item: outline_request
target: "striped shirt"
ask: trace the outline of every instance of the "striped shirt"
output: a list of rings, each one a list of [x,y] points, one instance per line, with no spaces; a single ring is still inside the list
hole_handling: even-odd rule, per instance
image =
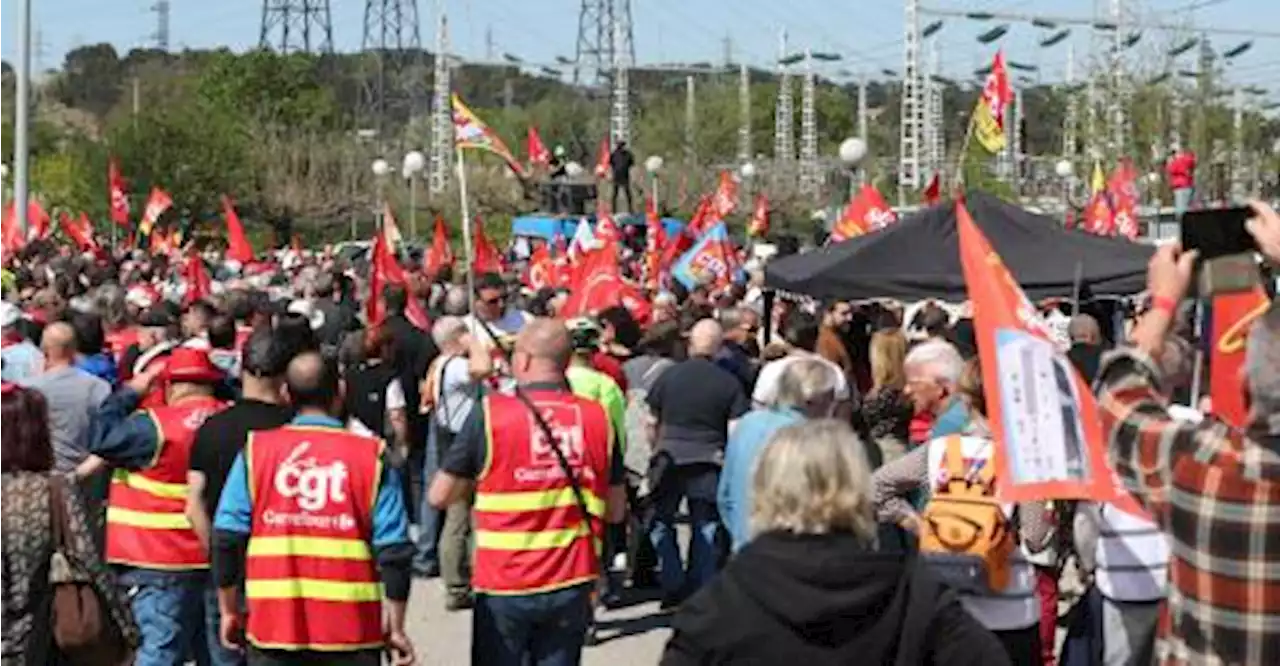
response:
[[[1172,420],[1159,393],[1160,373],[1150,357],[1135,349],[1124,349],[1105,358],[1099,373],[1099,404],[1113,464],[1122,481],[1146,507],[1169,538],[1171,551],[1169,604],[1170,618],[1162,664],[1232,665],[1241,664],[1280,664],[1280,437],[1250,430],[1247,435],[1210,419],[1196,425]]]

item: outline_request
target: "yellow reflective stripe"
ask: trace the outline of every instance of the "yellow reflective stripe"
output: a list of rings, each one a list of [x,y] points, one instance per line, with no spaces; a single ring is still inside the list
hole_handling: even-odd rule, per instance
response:
[[[267,537],[251,537],[247,551],[248,557],[261,556],[304,556],[337,559],[372,560],[372,553],[368,544],[361,540],[326,537],[271,536]]]
[[[107,512],[106,523],[135,527],[155,529],[190,529],[192,526],[188,518],[182,513],[164,513],[146,512],[109,506]]]
[[[503,492],[485,492],[475,494],[474,507],[475,511],[502,512],[534,511],[555,508],[577,507],[577,502],[571,486],[560,489],[539,491]],[[605,501],[584,488],[583,497],[590,515],[603,516],[605,507]]]
[[[176,499],[185,499],[187,495],[187,483],[173,483],[157,481],[141,475],[118,469],[113,475],[112,484],[118,483],[143,492],[160,497]]]
[[[246,580],[245,589],[246,597],[250,599],[291,599],[302,598],[326,601],[351,602],[362,602],[379,601],[383,598],[381,583],[359,583],[324,580],[295,578],[280,580]]]
[[[494,550],[515,551],[566,548],[577,539],[589,536],[584,527],[574,529],[550,530],[535,532],[501,532],[485,530],[477,530],[474,534],[476,547]]]

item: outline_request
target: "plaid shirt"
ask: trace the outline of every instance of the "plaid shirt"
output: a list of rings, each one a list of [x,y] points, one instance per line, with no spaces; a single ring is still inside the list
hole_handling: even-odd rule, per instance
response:
[[[1152,359],[1135,350],[1126,348],[1106,358],[1100,370],[1100,408],[1114,466],[1126,487],[1146,506],[1170,539],[1171,552],[1168,636],[1161,664],[1248,665],[1280,664],[1280,438],[1262,431],[1243,434],[1213,420],[1195,424],[1172,421],[1157,388],[1161,379]]]

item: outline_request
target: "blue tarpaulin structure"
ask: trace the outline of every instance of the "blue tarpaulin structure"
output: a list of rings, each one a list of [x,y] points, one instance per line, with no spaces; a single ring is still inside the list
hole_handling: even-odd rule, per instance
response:
[[[511,236],[521,236],[545,239],[549,241],[553,240],[557,234],[567,239],[572,238],[579,222],[585,218],[579,217],[563,217],[547,215],[532,214],[512,218]],[[663,218],[664,229],[668,237],[680,233],[684,227],[684,222],[674,218]],[[644,216],[639,214],[618,216],[614,217],[620,225],[644,225]],[[591,224],[595,225],[595,215],[584,216]]]

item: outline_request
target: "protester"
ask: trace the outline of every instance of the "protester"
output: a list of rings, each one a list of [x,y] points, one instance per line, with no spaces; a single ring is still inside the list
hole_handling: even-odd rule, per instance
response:
[[[910,433],[911,444],[920,444],[931,439],[957,433],[964,434],[972,421],[972,411],[958,394],[958,384],[964,369],[964,362],[958,351],[947,341],[932,339],[911,349],[904,361],[906,379],[904,395],[911,401],[916,416],[922,417],[919,422],[913,420]]]
[[[1195,195],[1195,174],[1197,163],[1196,153],[1175,143],[1171,147],[1172,155],[1166,163],[1167,182],[1174,195],[1174,206],[1176,216],[1180,219],[1190,207]]]
[[[183,345],[204,349],[210,349],[209,336],[209,328],[213,319],[217,315],[217,311],[210,303],[203,301],[195,301],[185,308],[181,317],[180,323]]]
[[[842,301],[833,301],[827,305],[823,312],[819,334],[815,350],[817,354],[840,367],[847,380],[852,383],[854,369],[852,358],[844,341],[845,332],[852,322],[853,310],[849,303]]]
[[[267,665],[337,663],[354,666],[380,666],[384,647],[394,666],[407,666],[415,661],[414,647],[405,632],[406,605],[411,583],[410,564],[412,554],[400,472],[386,463],[387,447],[381,439],[349,433],[336,415],[344,399],[337,366],[314,350],[295,356],[286,369],[286,393],[297,414],[288,426],[256,432],[234,462],[214,519],[214,575],[218,589],[222,645],[233,649],[247,640],[249,663]],[[245,611],[240,610],[243,585]]]
[[[783,323],[779,332],[779,338],[786,348],[786,355],[764,364],[757,377],[755,387],[751,395],[752,404],[757,407],[768,406],[775,402],[781,375],[789,364],[801,359],[810,358],[817,358],[828,364],[839,376],[839,382],[836,388],[836,397],[843,407],[848,407],[852,395],[848,379],[841,366],[828,360],[814,352],[819,336],[819,326],[813,316],[800,310],[792,310]]]
[[[118,367],[116,361],[107,349],[101,318],[95,313],[80,312],[73,315],[70,320],[77,345],[75,367],[112,385],[117,382]]]
[[[1006,657],[996,639],[970,616],[946,587],[911,553],[877,552],[868,463],[855,434],[844,424],[826,419],[782,427],[762,452],[753,476],[750,525],[754,538],[730,562],[720,576],[683,605],[672,621],[673,632],[661,662],[666,666],[718,663],[891,664],[968,664],[985,666],[1017,663]],[[809,361],[789,368],[785,377],[793,377],[802,366],[818,372],[821,365]]]
[[[574,395],[599,403],[605,410],[620,447],[624,452],[626,448],[626,397],[616,381],[607,374],[593,367],[592,359],[599,352],[601,331],[594,321],[586,318],[577,318],[566,323],[570,333],[571,346],[573,351],[566,377]]]
[[[362,436],[388,439],[402,460],[407,454],[410,442],[408,428],[408,403],[405,389],[401,379],[402,371],[394,365],[397,352],[390,330],[385,325],[377,325],[363,330],[363,361],[355,367],[347,370],[345,377],[346,385],[344,410],[347,415],[347,427],[353,432]]]
[[[483,407],[472,412],[431,485],[430,500],[438,508],[447,507],[475,488],[475,541],[473,583],[477,596],[472,629],[472,662],[494,666],[579,663],[589,619],[591,590],[601,571],[596,549],[603,535],[603,522],[618,523],[625,514],[622,457],[603,409],[598,404],[572,395],[567,389],[565,375],[571,356],[570,336],[563,324],[549,320],[533,320],[519,333],[511,362],[522,398],[493,393],[482,397]]]
[[[754,311],[732,307],[720,310],[717,318],[724,332],[724,340],[720,351],[715,358],[716,363],[738,379],[747,395],[753,391],[758,369],[755,364],[758,353],[755,340],[759,330],[759,317]]]
[[[892,462],[905,453],[910,439],[909,427],[913,411],[912,404],[905,395],[906,376],[905,365],[907,342],[904,334],[899,329],[877,331],[872,335],[869,347],[869,357],[872,380],[871,389],[861,399],[858,411],[874,444],[879,450],[883,463]]]
[[[829,418],[834,411],[837,377],[829,366],[817,360],[805,359],[789,365],[780,377],[778,394],[774,404],[751,411],[741,419],[729,438],[717,489],[717,506],[720,517],[731,537],[733,551],[740,551],[750,538],[749,519],[752,504],[751,479],[762,451],[780,429],[807,419]]]
[[[653,415],[656,455],[649,471],[655,513],[650,537],[661,563],[662,606],[670,609],[710,580],[718,566],[717,534],[720,528],[716,506],[718,475],[729,433],[736,421],[748,411],[749,402],[738,380],[712,361],[722,344],[722,329],[714,320],[704,319],[694,326],[689,335],[688,358],[662,373],[648,394],[647,401]],[[676,513],[682,501],[687,502],[692,530],[688,569],[680,554],[675,527]]]
[[[44,371],[22,381],[23,385],[42,393],[48,405],[49,419],[55,455],[55,469],[60,472],[71,472],[86,459],[91,445],[89,441],[92,416],[111,393],[111,384],[77,367],[76,362],[78,345],[74,328],[66,322],[54,322],[45,328],[41,343],[44,359]]]
[[[39,373],[45,360],[39,348],[28,339],[19,326],[22,319],[22,311],[15,305],[5,301],[0,303],[0,378],[9,382],[18,382]]]
[[[1135,326],[1129,344],[1105,359],[1099,371],[1099,402],[1112,460],[1120,479],[1161,527],[1171,544],[1169,622],[1161,664],[1230,663],[1264,664],[1280,662],[1280,631],[1272,620],[1280,614],[1280,601],[1273,595],[1256,593],[1273,584],[1271,573],[1280,561],[1274,540],[1263,538],[1280,530],[1280,494],[1272,480],[1280,471],[1280,308],[1275,301],[1249,330],[1244,362],[1246,394],[1250,402],[1249,425],[1242,433],[1217,420],[1183,423],[1170,417],[1160,389],[1164,379],[1153,359],[1164,347],[1178,304],[1187,293],[1197,256],[1169,243],[1158,248],[1148,267],[1148,288],[1154,305]],[[1280,266],[1280,215],[1264,203],[1252,203],[1257,215],[1247,226],[1266,260]]]
[[[514,336],[528,323],[529,317],[522,311],[517,308],[509,308],[507,300],[507,286],[498,274],[487,273],[476,278],[476,292],[472,312],[464,318],[470,334],[491,349],[497,347],[503,337]]]
[[[1103,338],[1098,321],[1088,314],[1076,314],[1069,322],[1067,330],[1071,345],[1066,354],[1074,366],[1090,386],[1095,381],[1103,352]]]
[[[636,210],[633,204],[631,185],[631,171],[634,165],[634,158],[625,141],[619,141],[614,148],[609,156],[609,165],[612,176],[613,189],[611,203],[611,210],[621,212],[618,203],[619,194],[625,195],[627,205],[626,212],[630,213]]]

